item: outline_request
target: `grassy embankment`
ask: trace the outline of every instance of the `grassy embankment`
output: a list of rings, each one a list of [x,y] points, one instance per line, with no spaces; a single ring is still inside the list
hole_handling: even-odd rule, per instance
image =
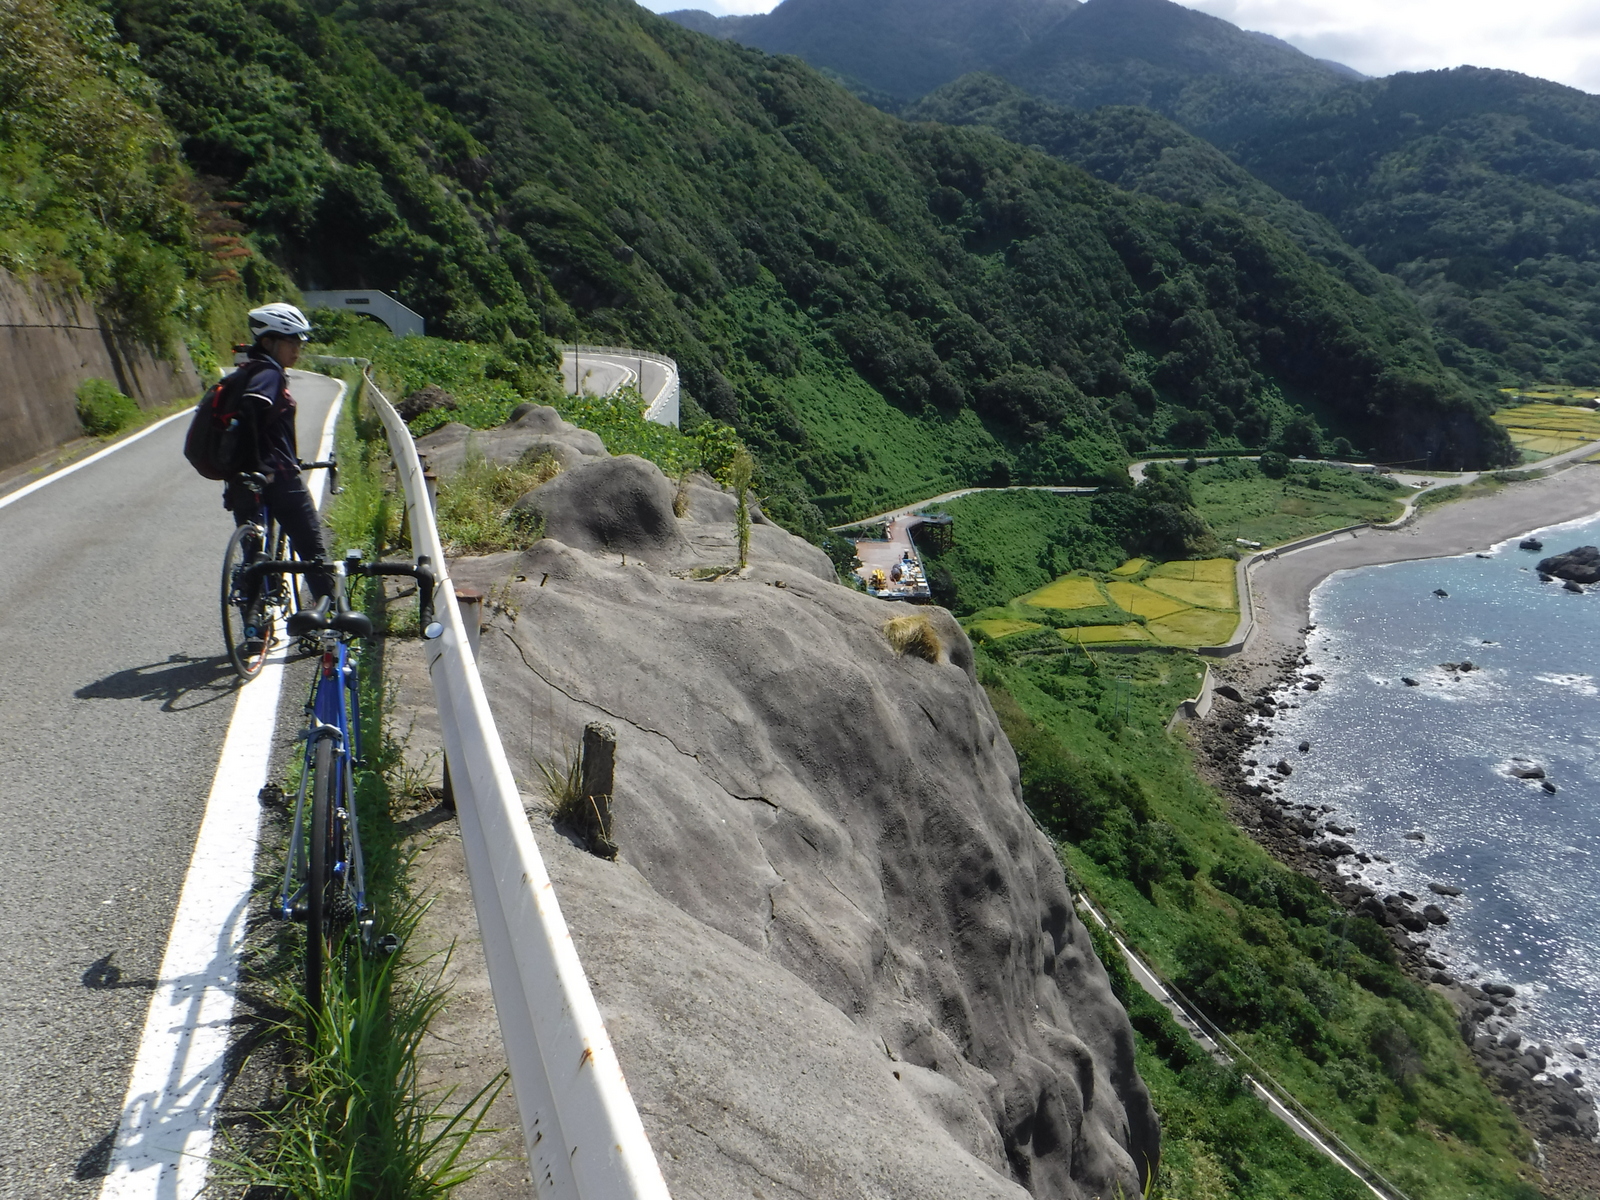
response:
[[[339,319],[320,309],[313,316],[330,343],[325,352],[371,359],[377,383],[396,404],[410,393],[432,383],[449,393],[457,403],[454,409],[437,408],[414,419],[409,427],[415,436],[423,436],[452,421],[482,430],[502,425],[515,407],[526,402],[552,406],[569,422],[598,434],[612,454],[636,454],[660,466],[670,477],[691,469],[720,474],[742,444],[730,426],[714,421],[703,421],[692,436],[676,428],[642,420],[643,402],[635,389],[625,389],[611,396],[571,396],[564,392],[553,361],[531,367],[488,344],[413,336],[397,339],[376,323],[359,319]]]
[[[1339,468],[1297,463],[1284,464],[1282,476],[1267,475],[1257,464],[1244,460],[1221,460],[1190,473],[1190,488],[1196,508],[1224,545],[1233,545],[1238,537],[1269,546],[1366,521],[1381,523],[1396,518],[1402,510],[1402,499],[1410,490],[1384,476],[1363,474]]]
[[[1026,801],[1057,838],[1069,870],[1138,950],[1174,981],[1283,1085],[1414,1200],[1531,1198],[1528,1142],[1504,1106],[1489,1093],[1462,1043],[1448,1004],[1400,974],[1381,929],[1334,906],[1314,883],[1278,865],[1230,822],[1225,804],[1195,773],[1188,746],[1163,728],[1179,700],[1195,691],[1203,667],[1192,655],[1133,653],[1108,658],[1068,645],[1049,630],[979,644],[980,674],[1020,758]],[[1319,1158],[1269,1116],[1232,1074],[1215,1066],[1158,1007],[1122,980],[1120,986],[1139,1038],[1139,1066],[1164,1122],[1164,1159],[1160,1195],[1170,1197],[1355,1197],[1368,1194],[1359,1183]]]

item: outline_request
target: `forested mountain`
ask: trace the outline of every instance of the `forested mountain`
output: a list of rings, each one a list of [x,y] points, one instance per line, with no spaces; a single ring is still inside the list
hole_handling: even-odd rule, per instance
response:
[[[1385,307],[1425,339],[1419,314],[1396,280],[1379,271],[1343,239],[1330,222],[1262,182],[1208,142],[1148,108],[1110,105],[1087,111],[1064,107],[1042,99],[993,75],[973,73],[940,88],[901,111],[906,120],[985,126],[1013,142],[1039,148],[1114,185],[1187,207],[1213,206],[1237,210],[1275,225],[1303,249],[1368,297],[1382,297]]]
[[[844,78],[870,96],[878,92],[898,102],[911,101],[967,72],[986,71],[1002,75],[1034,94],[1076,107],[1116,104],[1147,106],[1190,123],[1208,125],[1322,95],[1358,75],[1347,67],[1314,59],[1277,38],[1238,29],[1229,23],[1167,0],[941,0],[785,0],[767,15],[718,17],[696,10],[673,11],[667,18],[699,31],[777,53],[795,54]]]
[[[1352,86],[1318,104],[1263,121],[1227,147],[1239,162],[1265,181],[1329,219],[1374,265],[1403,279],[1432,321],[1445,360],[1488,382],[1549,379],[1600,385],[1600,96],[1511,72],[1466,68],[1396,76]]]
[[[1444,360],[1481,385],[1502,386],[1535,379],[1600,384],[1600,197],[1600,97],[1511,72],[1463,68],[1366,81],[1341,65],[1315,60],[1274,37],[1242,30],[1167,0],[1089,0],[1010,48],[991,38],[988,62],[972,68],[997,75],[1034,97],[1086,111],[1102,105],[1141,106],[1208,140],[1273,189],[1324,218],[1378,270],[1399,276],[1428,319]],[[964,90],[932,97],[908,111],[916,83],[972,60],[929,55],[913,37],[883,38],[891,6],[871,2],[827,11],[826,33],[807,34],[803,19],[822,12],[822,0],[788,0],[768,17],[715,19],[681,12],[672,17],[720,36],[782,48],[850,77],[870,100],[883,91],[899,98],[889,106],[917,117],[986,125],[1023,144],[1037,144],[1114,182],[1175,200],[1186,194],[1267,216],[1326,263],[1330,243],[1300,215],[1222,171],[1162,121],[1125,112],[1065,134],[1072,121],[1047,106],[1027,108]],[[975,0],[965,11],[1005,26],[991,0]]]
[[[986,69],[1021,52],[1081,6],[1080,0],[877,0],[786,0],[766,15],[715,17],[703,11],[685,10],[666,14],[667,18],[696,30],[771,52],[797,55],[869,93],[881,93],[890,104],[915,98],[967,72]]]
[[[1246,32],[1223,20],[1167,0],[1091,0],[1021,52],[995,64],[994,72],[1044,98],[1083,109],[1109,104],[1148,106],[1212,137],[1263,113],[1273,113],[1333,91],[1349,81],[1348,69],[1320,62],[1279,40]]]
[[[1130,449],[1318,440],[1290,406],[1301,403],[1335,435],[1388,457],[1485,462],[1504,455],[1503,439],[1420,339],[1261,220],[1133,196],[985,131],[908,125],[856,101],[801,64],[697,36],[621,0],[342,4],[331,14],[238,0],[117,0],[118,25],[140,47],[189,158],[240,210],[266,248],[304,282],[387,287],[452,332],[486,338],[549,336],[630,341],[674,353],[698,405],[736,424],[763,456],[778,513],[815,528],[817,508],[848,515],[913,489],[1008,478],[1051,481],[1114,475]]]

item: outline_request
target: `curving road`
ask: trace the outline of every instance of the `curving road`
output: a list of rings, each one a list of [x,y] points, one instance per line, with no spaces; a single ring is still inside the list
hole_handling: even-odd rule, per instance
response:
[[[220,505],[220,485],[201,480],[180,457],[186,414],[34,489],[0,497],[0,881],[0,1197],[13,1200],[99,1195],[178,901],[240,689],[221,654],[217,612],[218,566],[231,521]],[[331,379],[295,372],[302,448],[309,457],[338,386]]]

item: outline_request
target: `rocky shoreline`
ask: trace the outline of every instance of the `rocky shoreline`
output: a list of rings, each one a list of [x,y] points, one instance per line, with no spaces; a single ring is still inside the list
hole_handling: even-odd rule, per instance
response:
[[[1459,1029],[1492,1087],[1503,1096],[1538,1142],[1549,1195],[1566,1198],[1600,1196],[1600,1119],[1585,1067],[1589,1049],[1575,1042],[1557,1048],[1528,1041],[1516,1028],[1516,990],[1509,984],[1460,980],[1433,945],[1428,931],[1449,921],[1448,904],[1461,890],[1436,883],[1429,898],[1402,891],[1385,894],[1340,874],[1336,863],[1352,856],[1363,862],[1387,861],[1362,851],[1330,805],[1291,805],[1275,788],[1313,748],[1307,742],[1277,746],[1271,722],[1282,707],[1297,705],[1296,695],[1320,689],[1321,678],[1303,640],[1314,626],[1304,626],[1295,642],[1261,640],[1247,655],[1214,667],[1216,701],[1207,717],[1192,723],[1199,770],[1229,800],[1236,824],[1284,864],[1316,880],[1330,898],[1354,914],[1369,916],[1385,929],[1406,974],[1448,999],[1458,1015]]]

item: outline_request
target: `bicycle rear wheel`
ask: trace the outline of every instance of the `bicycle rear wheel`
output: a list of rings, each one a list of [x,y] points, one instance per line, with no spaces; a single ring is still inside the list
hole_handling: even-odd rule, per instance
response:
[[[242,679],[250,680],[260,673],[270,647],[273,629],[271,609],[265,601],[266,581],[259,579],[247,585],[241,578],[243,568],[260,558],[264,550],[262,533],[259,527],[248,524],[236,528],[227,545],[221,576],[221,620],[225,649],[236,672]]]
[[[306,971],[305,986],[307,1001],[314,1013],[322,1009],[324,967],[328,954],[331,923],[331,876],[335,860],[332,843],[334,832],[333,804],[337,794],[334,781],[333,748],[330,739],[322,738],[317,743],[314,759],[308,874],[306,884]]]

